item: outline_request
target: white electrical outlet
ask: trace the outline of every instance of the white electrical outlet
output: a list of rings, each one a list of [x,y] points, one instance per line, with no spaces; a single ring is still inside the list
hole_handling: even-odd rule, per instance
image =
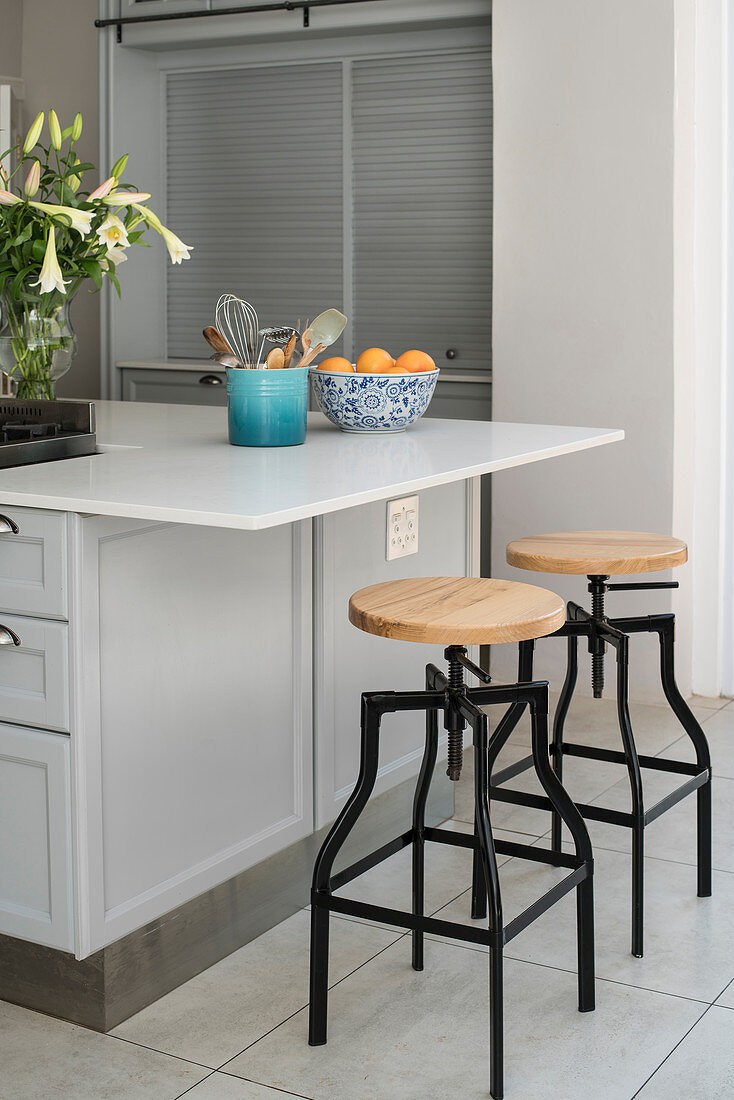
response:
[[[417,494],[388,502],[387,507],[386,557],[388,561],[417,553],[418,549],[418,508],[419,502]]]

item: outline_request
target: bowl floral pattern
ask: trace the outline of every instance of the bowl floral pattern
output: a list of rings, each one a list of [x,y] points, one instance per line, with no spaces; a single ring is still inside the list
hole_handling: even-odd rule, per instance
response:
[[[425,413],[434,391],[440,370],[403,375],[389,374],[352,374],[311,369],[312,392],[319,407],[330,421],[347,433],[393,433],[402,431],[416,421]]]

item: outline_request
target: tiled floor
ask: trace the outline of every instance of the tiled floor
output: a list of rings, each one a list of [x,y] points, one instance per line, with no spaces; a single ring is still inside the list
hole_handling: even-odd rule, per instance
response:
[[[304,910],[104,1036],[0,1002],[0,1100],[168,1100],[185,1095],[193,1100],[275,1100],[288,1095],[323,1100],[476,1100],[487,1096],[487,1023],[485,950],[430,938],[423,974],[411,970],[409,940],[397,930],[333,917],[329,1044],[315,1050],[306,1044],[308,914]],[[648,828],[646,954],[640,961],[629,955],[629,838],[626,831],[591,822],[596,848],[597,1010],[583,1016],[576,1011],[574,901],[567,897],[508,945],[506,972],[507,1100],[588,1100],[715,1100],[734,1097],[734,703],[698,699],[693,707],[710,738],[716,778],[714,897],[696,899],[694,809],[689,799]],[[443,917],[468,922],[471,861],[467,850],[430,846],[428,905]],[[568,758],[566,780],[571,792],[604,805],[626,807],[627,783],[615,766]],[[631,710],[640,750],[654,756],[688,755],[688,746],[664,707],[640,705]],[[353,885],[351,893],[392,905],[408,905],[410,855],[404,851]],[[506,859],[501,870],[506,915],[510,917],[550,885],[557,872],[544,866]],[[579,699],[571,713],[568,732],[599,744],[613,744],[614,703]],[[548,814],[498,804],[492,809],[498,834],[547,845]],[[468,831],[472,817],[469,754],[451,827]],[[527,731],[520,728],[504,755],[508,762],[527,751]],[[668,787],[653,775],[648,781],[649,802]],[[525,775],[513,783],[530,787],[533,781]]]

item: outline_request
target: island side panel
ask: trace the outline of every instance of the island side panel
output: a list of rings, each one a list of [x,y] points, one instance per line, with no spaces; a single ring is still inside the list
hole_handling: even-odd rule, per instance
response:
[[[444,664],[442,646],[406,643],[367,635],[348,622],[348,599],[355,590],[373,583],[416,576],[473,575],[479,572],[479,512],[480,478],[430,488],[419,493],[419,550],[415,555],[386,562],[386,501],[381,501],[327,515],[314,521],[314,624],[316,828],[334,819],[353,787],[358,772],[360,693],[372,690],[413,690],[424,687],[426,663]],[[425,718],[417,714],[387,715],[383,722],[379,776],[375,791],[376,795],[418,774],[425,736]],[[453,810],[453,788],[439,765],[435,782],[442,786],[447,817]],[[446,734],[442,735],[440,759],[446,758]]]
[[[81,611],[83,622],[80,730],[76,761],[78,828],[80,918],[78,955],[82,957],[250,867],[312,832],[311,625],[311,521],[255,533],[89,517],[81,521]]]

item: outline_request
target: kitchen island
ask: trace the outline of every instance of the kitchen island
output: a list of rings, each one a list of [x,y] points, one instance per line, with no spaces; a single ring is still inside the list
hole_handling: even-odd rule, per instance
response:
[[[0,513],[12,522],[0,537],[0,624],[15,632],[22,644],[0,648],[0,996],[105,1030],[305,904],[311,857],[318,832],[334,818],[352,786],[357,764],[359,695],[363,689],[416,687],[426,660],[441,661],[441,647],[386,642],[352,629],[345,617],[348,595],[365,584],[415,575],[472,575],[479,567],[479,476],[620,440],[622,431],[427,419],[395,436],[346,435],[311,413],[307,443],[300,447],[262,450],[228,447],[223,408],[98,402],[96,455],[0,471]],[[406,716],[387,724],[368,844],[406,810],[422,747],[421,723]],[[419,494],[417,554],[386,561],[386,500]],[[431,810],[434,819],[451,814],[451,784],[437,777]]]

